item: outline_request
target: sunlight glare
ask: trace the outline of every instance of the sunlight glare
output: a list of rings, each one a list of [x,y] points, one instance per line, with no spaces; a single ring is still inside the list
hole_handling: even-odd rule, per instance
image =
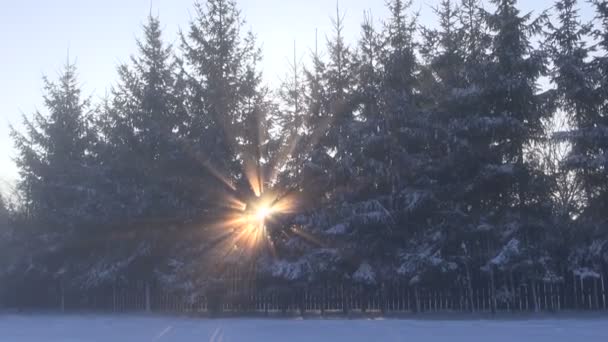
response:
[[[263,221],[267,219],[273,212],[273,208],[267,205],[263,204],[256,209],[256,217],[259,221]]]

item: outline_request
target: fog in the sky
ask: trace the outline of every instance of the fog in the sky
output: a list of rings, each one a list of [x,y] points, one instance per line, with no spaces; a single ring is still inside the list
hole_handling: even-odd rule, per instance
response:
[[[165,40],[179,46],[176,35],[180,27],[185,29],[193,10],[193,0],[111,0],[101,1],[57,0],[49,1],[40,0],[36,1],[4,1],[0,15],[0,40],[4,46],[0,59],[0,189],[17,179],[17,171],[12,160],[14,151],[12,141],[9,136],[9,123],[20,128],[21,114],[30,115],[37,109],[42,110],[42,76],[47,75],[53,80],[69,55],[70,59],[76,60],[85,95],[90,95],[94,103],[105,95],[116,78],[116,66],[136,51],[135,38],[141,35],[141,25],[150,11],[159,15],[164,28]],[[286,70],[288,58],[292,58],[293,42],[297,41],[298,57],[305,59],[315,42],[315,30],[318,29],[320,46],[324,45],[325,35],[331,33],[330,17],[336,14],[336,2],[331,0],[239,0],[239,5],[247,20],[247,25],[257,36],[264,53],[263,70],[267,84],[277,84]],[[378,25],[386,15],[383,0],[342,0],[340,6],[345,15],[346,37],[352,45],[357,38],[364,11],[371,10]],[[432,9],[440,0],[415,0],[413,9],[420,13],[420,24],[433,25],[435,18]],[[522,10],[539,12],[551,6],[554,1],[544,0],[519,0]],[[590,20],[593,12],[587,2],[581,1],[583,19]]]

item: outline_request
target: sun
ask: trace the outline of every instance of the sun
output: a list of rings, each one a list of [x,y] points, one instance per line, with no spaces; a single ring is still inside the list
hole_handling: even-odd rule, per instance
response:
[[[213,226],[222,240],[218,246],[224,250],[227,255],[233,253],[257,253],[263,250],[268,250],[272,255],[276,254],[272,237],[278,231],[284,231],[282,226],[285,217],[296,212],[297,208],[297,199],[295,193],[273,189],[268,189],[260,195],[252,194],[246,198],[230,194],[223,199],[222,206],[226,208],[225,213]]]
[[[260,204],[255,210],[255,216],[258,221],[264,221],[270,217],[273,213],[273,208],[270,206],[266,204]]]

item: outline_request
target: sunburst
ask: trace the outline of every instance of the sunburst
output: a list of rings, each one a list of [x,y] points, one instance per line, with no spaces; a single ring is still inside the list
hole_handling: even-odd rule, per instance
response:
[[[262,141],[257,142],[257,152],[247,149],[242,150],[233,135],[231,130],[224,127],[224,132],[229,139],[233,151],[241,150],[240,157],[242,161],[242,173],[249,187],[246,192],[252,195],[243,195],[243,189],[239,189],[236,181],[223,174],[211,164],[208,159],[196,154],[202,165],[216,178],[224,185],[225,192],[219,196],[217,201],[218,211],[226,213],[220,219],[209,223],[205,227],[210,236],[225,237],[214,247],[227,256],[236,254],[240,256],[248,254],[250,260],[255,260],[255,255],[264,248],[268,248],[272,255],[276,256],[272,239],[272,231],[279,228],[283,234],[296,235],[316,245],[321,245],[319,240],[299,230],[283,229],[280,218],[298,212],[300,205],[297,197],[298,192],[292,192],[277,185],[278,175],[285,165],[298,145],[304,143],[303,149],[312,149],[327,130],[330,125],[331,119],[321,120],[317,128],[313,130],[307,140],[302,142],[298,134],[293,134],[287,138],[281,149],[269,160],[265,163],[260,156]],[[263,135],[258,134],[258,140]],[[308,121],[307,115],[304,121]]]

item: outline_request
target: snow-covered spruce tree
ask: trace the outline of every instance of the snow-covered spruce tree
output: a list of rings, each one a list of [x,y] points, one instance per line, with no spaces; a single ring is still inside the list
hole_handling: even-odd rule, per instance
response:
[[[379,38],[368,20],[363,26],[363,37],[360,45],[366,47],[355,55],[345,43],[342,34],[343,19],[339,10],[334,22],[334,35],[328,39],[329,58],[323,59],[317,54],[313,55],[313,70],[307,70],[305,102],[310,114],[306,124],[307,133],[305,137],[309,150],[302,163],[301,196],[312,201],[304,206],[307,210],[295,219],[292,235],[276,244],[277,254],[286,257],[275,262],[270,269],[273,275],[285,279],[318,285],[343,285],[358,284],[373,286],[380,284],[388,256],[395,254],[384,247],[393,223],[385,206],[391,190],[384,179],[387,173],[377,167],[388,169],[381,153],[374,156],[373,148],[363,151],[367,144],[386,134],[377,103],[377,95],[382,75],[379,68],[380,46]]]
[[[396,170],[391,151],[396,140],[393,131],[390,127],[390,116],[382,101],[384,97],[383,89],[386,79],[386,69],[385,58],[390,54],[385,49],[390,45],[387,32],[380,32],[375,27],[371,13],[367,13],[363,23],[356,56],[357,60],[355,101],[357,126],[356,139],[351,146],[356,173],[352,180],[357,186],[353,188],[353,216],[336,226],[344,225],[347,229],[344,233],[353,235],[359,242],[352,245],[364,253],[357,252],[358,259],[354,257],[352,279],[356,283],[377,288],[384,282],[394,280],[394,268],[399,242],[393,239],[397,230],[397,222],[392,216],[396,209],[394,200],[395,194],[393,179]]]
[[[380,116],[379,105],[379,95],[381,78],[382,74],[380,66],[380,60],[382,48],[382,43],[380,34],[375,26],[374,18],[371,12],[365,12],[363,22],[361,25],[361,36],[358,43],[358,47],[354,58],[357,66],[356,81],[356,100],[361,118],[371,130],[379,131],[378,122]]]
[[[309,68],[303,67],[300,75],[297,69],[299,64],[295,53],[291,72],[279,90],[279,104],[276,115],[281,131],[284,136],[278,153],[273,161],[273,167],[280,167],[284,161],[283,171],[278,174],[276,187],[280,189],[289,189],[300,194],[299,207],[309,209],[304,213],[300,213],[297,219],[288,222],[283,231],[273,237],[274,247],[277,258],[267,255],[263,256],[258,264],[259,275],[280,287],[280,292],[289,287],[293,289],[322,285],[321,281],[325,275],[332,273],[336,254],[335,248],[321,248],[301,234],[293,234],[299,231],[305,234],[314,234],[321,227],[319,218],[325,215],[321,210],[324,206],[326,194],[331,192],[329,186],[331,179],[329,171],[331,159],[319,142],[325,139],[330,122],[331,115],[326,94],[325,62],[315,47],[311,57],[313,65]]]
[[[232,267],[225,258],[225,251],[214,247],[226,232],[211,229],[214,223],[212,217],[217,217],[226,195],[235,196],[230,188],[236,184],[244,197],[250,196],[261,189],[249,189],[244,172],[249,176],[264,173],[262,161],[270,159],[266,155],[269,141],[264,135],[270,124],[266,120],[269,105],[265,98],[266,92],[261,86],[261,76],[257,66],[261,57],[253,33],[243,33],[244,21],[234,0],[208,0],[195,3],[196,14],[190,23],[188,31],[181,34],[181,46],[183,54],[183,71],[187,80],[186,102],[189,115],[188,127],[186,134],[189,149],[192,153],[194,165],[199,168],[200,177],[199,182],[204,185],[200,195],[205,203],[198,214],[203,222],[198,230],[194,231],[174,246],[175,257],[165,272],[168,281],[181,288],[200,289],[209,284],[208,280],[216,279]]]
[[[580,158],[579,163],[587,170],[584,175],[585,187],[589,189],[588,200],[589,204],[588,215],[597,218],[597,223],[605,226],[605,211],[608,206],[608,187],[605,181],[608,175],[608,100],[608,3],[601,1],[594,1],[597,11],[597,20],[599,24],[593,33],[599,43],[598,55],[593,59],[593,65],[599,74],[594,93],[599,106],[598,112],[594,114],[577,116],[576,130],[573,137],[575,149],[575,153],[572,158],[575,165],[577,163],[576,159]]]
[[[245,24],[234,0],[209,0],[195,3],[196,15],[190,24],[188,33],[183,33],[181,39],[187,73],[189,77],[192,124],[190,130],[190,138],[210,163],[221,172],[227,174],[228,178],[237,179],[240,175],[241,169],[237,159],[242,159],[239,148],[252,138],[245,136],[246,124],[260,103],[260,75],[256,68],[260,58],[260,52],[256,44],[254,35],[250,32],[243,35],[242,29]]]
[[[419,245],[427,249],[424,253],[428,261],[422,264],[426,268],[427,276],[420,278],[434,285],[444,279],[449,279],[468,291],[468,307],[472,308],[472,297],[473,280],[481,264],[478,253],[480,240],[484,236],[477,230],[469,211],[464,194],[475,176],[470,170],[475,165],[470,143],[458,136],[460,123],[466,122],[477,115],[474,108],[478,90],[476,72],[484,55],[478,50],[483,44],[481,34],[474,32],[482,32],[484,24],[480,19],[480,9],[465,7],[474,5],[469,2],[459,7],[452,1],[445,0],[435,9],[440,25],[434,29],[423,29],[424,44],[421,48],[424,63],[420,79],[422,93],[426,95],[424,109],[428,112],[429,128],[433,133],[429,141],[429,150],[433,158],[427,174],[432,174],[435,181],[431,188],[438,203],[432,215],[435,219],[434,223],[428,230]]]
[[[606,228],[605,211],[608,207],[606,179],[608,128],[607,110],[608,84],[608,17],[608,5],[602,1],[593,2],[596,8],[598,25],[587,25],[581,24],[575,2],[563,0],[556,4],[559,16],[559,26],[553,27],[549,35],[555,67],[552,79],[556,84],[562,107],[570,121],[571,130],[556,136],[571,143],[571,151],[565,162],[565,167],[576,172],[582,183],[584,206],[577,222],[577,227],[569,263],[570,269],[582,276],[590,275],[596,277],[605,272],[608,258],[608,232]],[[594,53],[584,43],[589,34],[593,35],[599,42]]]
[[[327,40],[328,57],[326,61],[315,51],[312,57],[312,68],[305,70],[305,79],[302,110],[307,116],[303,129],[304,134],[301,146],[298,165],[293,166],[302,168],[297,186],[305,191],[301,195],[315,201],[314,205],[308,206],[309,211],[296,219],[297,229],[301,229],[310,235],[317,236],[330,227],[328,222],[336,216],[336,206],[344,201],[345,186],[352,167],[348,137],[352,134],[353,110],[351,106],[354,88],[353,55],[350,48],[344,40],[342,15],[338,9],[337,14],[333,21],[335,34]],[[292,280],[306,280],[313,281],[342,280],[344,272],[338,264],[340,259],[336,241],[327,244],[328,248],[321,250],[309,241],[295,234],[278,243],[279,255],[283,254],[286,258],[273,266],[275,275]],[[298,271],[286,272],[285,262]],[[325,224],[320,221],[320,217],[326,217]],[[327,253],[334,256],[318,257]]]
[[[329,159],[326,152],[319,145],[320,141],[326,136],[328,128],[331,123],[331,114],[329,110],[329,103],[327,93],[326,64],[318,50],[318,46],[316,46],[311,57],[311,66],[304,68],[304,110],[307,114],[307,118],[304,130],[306,134],[304,141],[300,143],[302,147],[301,163],[299,166],[301,169],[301,178],[300,183],[307,186],[307,190],[309,196],[319,198],[324,197],[323,192],[329,189],[329,176],[326,169]]]
[[[53,277],[62,275],[81,255],[88,243],[87,234],[93,228],[100,217],[97,211],[98,205],[94,180],[97,175],[92,152],[96,138],[90,129],[89,113],[90,109],[88,101],[82,99],[76,76],[76,66],[67,62],[56,83],[44,78],[45,88],[44,102],[47,113],[36,112],[32,119],[24,118],[25,133],[21,133],[13,129],[12,134],[17,150],[16,160],[20,175],[18,187],[24,198],[25,226],[31,227],[28,245],[31,265],[28,269],[37,276]]]
[[[492,212],[482,207],[483,200],[480,196],[482,192],[479,183],[488,155],[492,155],[488,148],[488,135],[492,128],[487,126],[489,121],[483,105],[485,98],[484,90],[485,72],[490,61],[490,57],[487,52],[492,44],[485,13],[479,0],[462,0],[458,9],[459,17],[460,34],[452,34],[453,38],[462,40],[462,52],[464,58],[460,75],[461,79],[455,78],[456,83],[453,89],[447,89],[451,94],[438,103],[440,109],[438,113],[449,112],[446,135],[447,141],[445,167],[450,172],[448,177],[441,177],[446,182],[443,201],[445,208],[444,215],[447,231],[444,248],[445,257],[458,265],[459,283],[464,285],[468,295],[468,309],[473,310],[473,287],[486,286],[476,281],[481,266],[486,263],[488,252],[488,239],[492,239],[494,233],[486,228],[484,215]],[[457,75],[459,71],[452,71],[452,75]]]
[[[355,65],[354,55],[350,46],[345,42],[344,33],[343,15],[337,7],[336,16],[333,20],[333,35],[327,39],[328,58],[324,59],[315,49],[311,68],[305,70],[306,79],[305,106],[309,116],[306,126],[308,137],[304,144],[309,151],[307,161],[304,166],[304,178],[311,180],[320,177],[325,181],[317,183],[318,190],[330,196],[338,186],[344,186],[348,181],[348,175],[352,170],[352,159],[349,153],[348,143],[354,128],[352,127],[354,114],[353,101],[355,81],[354,74]]]
[[[384,241],[383,249],[397,248],[396,270],[392,269],[389,274],[396,275],[415,285],[431,279],[426,276],[433,266],[428,263],[429,255],[437,251],[427,244],[433,234],[432,230],[436,223],[434,214],[438,204],[436,195],[435,148],[433,140],[435,133],[430,112],[422,107],[425,95],[421,94],[421,66],[416,57],[417,44],[414,40],[416,25],[416,17],[410,14],[412,1],[401,1],[395,0],[387,3],[390,14],[381,36],[383,45],[380,60],[382,75],[380,87],[380,109],[384,124],[381,130],[389,137],[383,141],[387,157],[385,161],[388,174],[380,179],[388,180],[389,198],[384,204],[390,213],[394,227],[389,239]]]
[[[390,197],[392,190],[390,157],[389,150],[391,143],[391,138],[388,121],[380,105],[382,84],[384,75],[382,63],[382,57],[384,42],[381,33],[376,30],[371,13],[366,13],[361,29],[361,34],[356,55],[356,87],[354,95],[358,124],[357,138],[358,143],[351,147],[355,164],[358,168],[355,180],[358,184],[357,190],[361,196],[368,198],[378,198],[378,196]]]
[[[84,286],[94,286],[104,283],[114,283],[118,280],[151,280],[155,264],[167,248],[161,244],[172,242],[171,235],[163,228],[186,221],[196,207],[200,190],[192,180],[196,174],[183,142],[187,123],[183,94],[178,90],[181,82],[171,48],[163,43],[159,19],[150,15],[143,27],[143,39],[137,41],[138,51],[129,62],[118,67],[119,80],[103,108],[96,126],[101,133],[101,138],[96,147],[97,161],[102,173],[99,182],[100,211],[105,214],[104,229],[99,231],[96,240],[100,242],[91,248],[88,259],[83,258],[80,280]],[[119,235],[125,237],[112,243],[107,240]]]
[[[439,21],[439,28],[423,28],[422,31],[425,43],[421,47],[421,52],[426,62],[425,73],[430,73],[429,78],[425,83],[426,88],[421,91],[433,97],[432,103],[436,103],[447,97],[452,96],[454,89],[459,89],[464,88],[465,80],[463,73],[466,46],[465,41],[465,33],[459,21],[462,15],[461,9],[457,7],[453,0],[443,0],[438,7],[434,9]]]
[[[543,16],[532,21],[531,14],[521,15],[514,0],[495,0],[496,12],[486,14],[492,36],[492,43],[483,88],[484,99],[479,108],[486,116],[480,116],[484,142],[484,164],[479,171],[478,180],[473,186],[476,197],[480,199],[480,223],[489,227],[495,241],[488,240],[490,259],[485,269],[489,271],[491,291],[496,289],[495,269],[507,272],[517,272],[530,281],[533,289],[536,281],[544,278],[555,271],[543,245],[551,211],[549,194],[550,188],[546,177],[532,166],[533,160],[527,157],[526,149],[529,144],[544,138],[543,119],[549,117],[552,113],[545,94],[539,93],[538,78],[546,73],[546,59],[542,52],[532,47],[531,38],[540,31]],[[511,250],[514,245],[519,258],[524,258],[525,262],[508,262],[518,258],[499,258],[502,252],[494,259],[492,244],[504,245],[504,250]],[[538,308],[537,296],[533,293],[534,307]],[[493,307],[497,304],[493,292]]]
[[[388,149],[390,172],[389,179],[392,193],[396,195],[418,180],[419,172],[423,167],[426,158],[427,118],[419,109],[417,102],[418,78],[419,66],[415,53],[416,44],[414,38],[416,20],[408,15],[412,2],[395,0],[387,3],[390,13],[390,17],[386,23],[381,37],[383,44],[380,61],[382,73],[382,79],[380,89],[380,109],[386,123],[384,128],[391,138]]]
[[[301,168],[301,164],[305,156],[305,145],[306,139],[309,134],[307,128],[309,116],[307,113],[305,100],[306,86],[305,81],[304,68],[298,57],[295,41],[294,43],[293,61],[289,65],[289,71],[285,76],[277,92],[278,104],[277,109],[274,114],[276,124],[279,126],[280,144],[279,151],[272,163],[275,175],[281,177],[281,181],[286,183],[295,182],[299,179]],[[285,172],[278,173],[277,168],[285,167]]]
[[[310,150],[307,145],[311,142],[310,116],[306,107],[306,76],[303,63],[298,59],[297,47],[294,41],[293,59],[289,64],[289,71],[284,77],[275,95],[276,105],[270,113],[273,121],[276,125],[274,139],[269,139],[275,143],[270,149],[272,151],[265,176],[267,180],[279,193],[298,192],[302,191],[303,167],[307,161]],[[285,229],[289,228],[290,222],[285,222],[272,222],[272,226],[279,226],[278,234],[271,234],[277,259],[268,254],[263,254],[258,261],[258,280],[260,286],[279,295],[279,301],[285,303],[284,298],[299,298],[299,308],[303,313],[303,290],[308,284],[303,263],[299,259],[311,247],[300,241],[299,247],[289,243],[299,240],[285,234]],[[282,310],[287,308],[281,305]]]
[[[332,117],[330,125],[325,137],[320,142],[323,148],[328,149],[327,153],[332,154],[331,150],[335,150],[334,158],[336,163],[347,172],[346,169],[350,169],[348,141],[351,137],[353,117],[354,115],[352,100],[355,80],[354,75],[354,58],[352,50],[345,41],[344,32],[344,20],[343,15],[337,7],[336,17],[333,20],[333,36],[327,41],[328,61],[326,65],[325,76],[327,84],[326,91],[326,99],[329,103],[328,110]]]
[[[595,110],[592,87],[596,76],[588,60],[593,49],[588,47],[586,42],[591,32],[591,26],[582,24],[579,17],[576,0],[560,0],[554,5],[558,22],[556,26],[549,21],[547,37],[545,44],[554,65],[550,73],[552,81],[556,85],[555,93],[559,98],[559,105],[568,119],[574,124],[581,117],[589,116]]]
[[[358,51],[349,57],[348,50],[342,49],[341,22],[338,14],[334,22],[335,34],[328,44],[329,60],[326,64],[326,92],[332,118],[328,132],[330,148],[335,148],[331,162],[336,164],[330,173],[335,179],[331,184],[329,210],[321,210],[318,234],[336,248],[339,274],[346,283],[377,287],[390,276],[398,243],[391,238],[396,224],[393,215],[394,180],[396,167],[392,163],[397,153],[391,155],[391,148],[400,143],[395,135],[397,128],[390,128],[390,118],[397,118],[402,112],[391,117],[387,106],[382,105],[382,101],[394,98],[385,95],[382,91],[395,91],[394,96],[401,85],[398,80],[388,75],[387,67],[392,67],[391,72],[401,72],[395,65],[410,61],[404,57],[413,46],[406,46],[410,43],[404,16],[406,7],[398,3],[395,15],[383,36],[377,33],[369,16],[363,24]],[[346,65],[346,61],[351,61],[346,72],[341,65]]]
[[[554,3],[556,24],[548,23],[545,46],[553,63],[550,75],[555,88],[554,92],[559,116],[563,116],[567,125],[560,127],[562,131],[568,127],[583,128],[586,119],[598,115],[598,99],[594,91],[597,74],[590,60],[592,49],[586,42],[590,37],[591,25],[581,23],[576,0],[561,0]],[[583,208],[588,202],[591,189],[584,181],[589,171],[587,165],[577,163],[576,156],[585,156],[587,147],[583,141],[577,141],[575,132],[561,132],[556,134],[556,139],[544,148],[544,155],[551,157],[548,153],[556,153],[560,144],[568,144],[566,154],[555,168],[560,172],[554,172],[552,177],[555,184],[555,191],[560,195],[559,210],[555,215],[563,219],[555,226],[564,228],[559,230],[561,240],[554,252],[555,256],[559,259],[562,267],[571,271],[587,267],[598,266],[597,262],[592,266],[577,256],[583,255],[582,251],[587,248],[590,239],[588,225],[585,219],[569,222],[571,217],[580,216],[582,212],[578,208]],[[570,265],[566,259],[570,253]],[[601,268],[594,270],[601,272]]]

